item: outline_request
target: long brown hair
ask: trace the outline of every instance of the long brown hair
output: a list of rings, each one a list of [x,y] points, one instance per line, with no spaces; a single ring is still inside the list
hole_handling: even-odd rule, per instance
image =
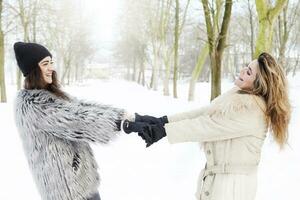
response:
[[[67,100],[69,100],[69,98],[66,94],[66,93],[61,90],[61,87],[58,81],[57,77],[57,73],[54,71],[53,70],[52,77],[52,83],[50,84],[45,83],[44,78],[43,80],[41,69],[37,66],[25,77],[24,84],[24,88],[29,90],[36,89],[43,89],[47,90],[55,95],[60,98]]]
[[[288,125],[290,120],[291,108],[288,97],[288,89],[286,77],[284,72],[282,68],[269,53],[263,52],[258,57],[258,67],[256,80],[254,82],[254,88],[252,92],[255,94],[263,97],[266,103],[266,115],[268,122],[269,127],[274,136],[275,140],[279,144],[281,148],[287,143],[288,137]]]

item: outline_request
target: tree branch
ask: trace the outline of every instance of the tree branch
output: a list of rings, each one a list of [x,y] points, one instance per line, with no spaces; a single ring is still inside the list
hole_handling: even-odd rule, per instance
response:
[[[232,6],[232,0],[226,0],[225,7],[225,9],[222,23],[220,35],[219,33],[219,40],[217,48],[217,51],[222,51],[220,50],[224,49],[226,41],[226,36],[228,31],[231,14]]]
[[[283,7],[287,5],[286,4],[288,0],[277,0],[276,3],[276,5],[272,8],[269,10],[269,15],[270,19],[274,19],[275,18],[279,15],[282,10]]]
[[[266,0],[258,0],[254,1],[256,2],[256,8],[258,16],[259,21],[260,19],[265,17],[267,13],[268,9],[266,5],[267,5],[267,4]]]
[[[212,26],[211,17],[209,9],[208,2],[207,0],[202,0],[203,7],[205,16],[206,26],[207,31],[208,41],[210,52],[211,52],[214,45],[214,35]]]

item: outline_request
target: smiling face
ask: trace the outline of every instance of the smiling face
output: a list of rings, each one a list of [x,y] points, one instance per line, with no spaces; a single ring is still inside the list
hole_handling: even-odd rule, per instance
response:
[[[52,58],[49,56],[47,56],[38,63],[39,67],[40,67],[43,79],[44,80],[46,84],[51,84],[52,82],[52,75],[53,71],[54,71]]]
[[[253,89],[255,79],[256,79],[258,67],[258,62],[255,58],[255,60],[251,61],[249,65],[248,66],[243,68],[240,72],[240,74],[235,81],[235,85],[239,87],[240,89],[245,90],[249,90]]]

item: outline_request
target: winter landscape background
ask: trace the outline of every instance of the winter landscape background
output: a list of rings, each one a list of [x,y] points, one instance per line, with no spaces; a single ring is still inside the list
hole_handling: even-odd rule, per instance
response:
[[[271,53],[283,67],[289,81],[290,98],[293,108],[290,130],[289,145],[281,152],[271,136],[266,139],[261,158],[258,174],[257,200],[299,200],[300,172],[300,36],[300,1],[288,0],[155,0],[0,0],[0,103],[0,146],[0,200],[41,200],[30,173],[13,117],[13,101],[18,89],[22,88],[23,78],[17,66],[12,44],[19,41],[40,43],[47,47],[53,55],[54,66],[64,90],[79,98],[109,104],[126,109],[132,113],[147,114],[159,117],[200,107],[209,103],[211,98],[211,84],[215,92],[219,89],[218,80],[221,80],[222,93],[233,87],[233,81],[243,67],[263,51]],[[195,200],[194,196],[198,176],[205,163],[205,157],[197,143],[186,143],[170,145],[165,138],[148,148],[135,132],[129,135],[122,133],[107,146],[92,145],[97,160],[102,181],[99,189],[102,200]],[[221,73],[216,80],[212,81],[212,71]],[[211,19],[211,23],[214,29],[210,32],[206,17]],[[220,56],[221,63],[214,65],[216,55]],[[205,4],[209,11],[204,12]],[[214,41],[209,43],[209,37]]]

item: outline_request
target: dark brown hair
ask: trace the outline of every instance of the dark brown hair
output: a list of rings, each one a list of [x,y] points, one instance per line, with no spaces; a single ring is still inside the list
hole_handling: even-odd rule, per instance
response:
[[[254,87],[252,93],[263,97],[266,103],[266,115],[268,122],[269,127],[272,132],[277,143],[282,147],[287,143],[288,137],[288,126],[290,119],[291,112],[291,108],[288,97],[288,90],[286,77],[284,72],[282,68],[269,53],[264,52],[259,55],[258,60],[258,70],[256,79],[254,82]]]
[[[25,78],[24,83],[24,88],[29,90],[36,89],[43,89],[47,90],[55,95],[60,98],[67,100],[69,100],[69,98],[62,90],[57,78],[57,73],[54,71],[53,70],[52,77],[52,83],[50,84],[46,83],[43,78],[42,75],[41,69],[39,67],[35,67]]]

